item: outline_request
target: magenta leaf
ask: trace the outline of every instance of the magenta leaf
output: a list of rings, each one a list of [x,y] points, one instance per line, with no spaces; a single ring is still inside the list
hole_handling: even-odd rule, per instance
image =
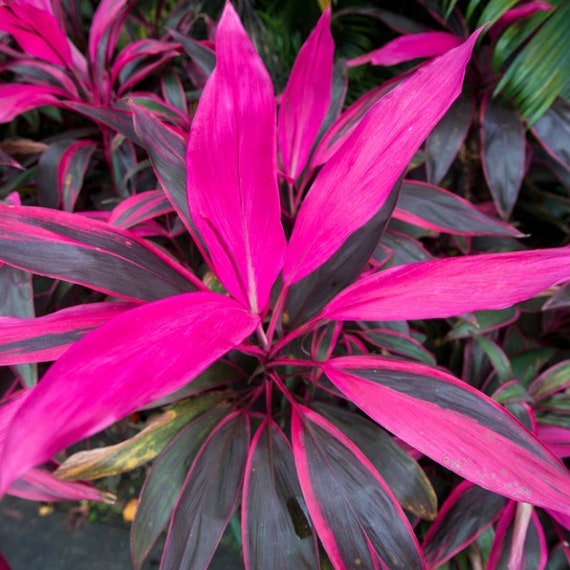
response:
[[[293,451],[299,479],[312,522],[334,568],[400,568],[408,570],[424,568],[423,558],[413,532],[405,515],[389,488],[363,453],[340,431],[319,415],[305,408],[298,406],[293,409],[292,422],[292,433]]]
[[[12,423],[7,436],[0,478],[0,495],[11,482],[27,469],[48,459],[56,452],[76,441],[98,432],[119,419],[183,386],[249,335],[258,324],[259,319],[229,298],[214,293],[190,293],[147,304],[117,316],[79,341],[54,364],[28,397],[26,403]],[[39,416],[51,426],[49,430],[44,429],[44,422],[36,421]]]
[[[466,200],[446,190],[425,183],[405,180],[395,210],[394,217],[403,221],[428,229],[462,235],[498,235],[518,237],[523,237],[521,233],[513,227],[503,222],[487,216]]]
[[[0,259],[15,266],[28,271],[85,285],[106,293],[135,301],[150,301],[177,294],[205,288],[199,280],[156,247],[133,234],[102,222],[74,214],[33,207],[15,207],[0,204]]]
[[[172,518],[162,559],[161,570],[177,570],[181,568],[190,568],[200,570],[207,568],[236,505],[242,483],[249,444],[249,422],[247,414],[237,412],[228,416],[213,430],[195,459],[186,479]]]
[[[570,513],[570,473],[551,451],[498,404],[482,393],[449,374],[423,365],[374,357],[345,357],[332,360],[323,365],[324,372],[334,385],[350,400],[381,425],[408,444],[468,480],[487,489],[513,499],[559,510],[566,513]]]
[[[73,344],[93,329],[105,323],[114,317],[134,307],[131,303],[106,302],[73,306],[39,318],[21,318],[6,316],[0,317],[0,365],[10,365],[57,360]],[[0,273],[9,267],[0,268]]]
[[[174,437],[168,446],[153,463],[152,468],[143,485],[135,517],[131,527],[131,549],[135,568],[139,570],[143,562],[147,557],[156,541],[166,526],[175,507],[189,470],[195,458],[206,439],[216,425],[220,423],[228,413],[229,408],[225,406],[215,408],[201,415],[189,424]]]
[[[442,55],[448,51],[461,45],[463,39],[457,35],[446,32],[426,32],[414,34],[406,34],[391,41],[382,47],[367,54],[348,61],[350,67],[370,63],[373,65],[390,66],[415,59],[422,58],[430,58]]]
[[[299,568],[319,568],[316,540],[309,522],[305,515],[306,507],[298,480],[290,444],[278,426],[272,420],[266,420],[259,428],[252,442],[247,461],[242,504],[242,518],[244,557],[247,569],[271,568],[277,570],[295,570]]]
[[[30,85],[24,84],[12,83],[10,84],[0,84],[0,123],[7,123],[20,114],[29,110],[40,106],[57,104],[58,102],[56,95],[61,93],[58,88],[38,85]]]
[[[519,570],[543,570],[547,563],[548,553],[544,531],[536,514],[531,505],[520,503],[511,503],[507,507],[498,523],[492,548],[489,556],[487,570],[499,570],[505,568],[515,568]]]
[[[428,63],[382,98],[363,118],[339,151],[328,161],[318,175],[301,207],[288,247],[283,272],[284,284],[289,285],[299,280],[325,262],[355,230],[364,225],[382,206],[396,182],[423,141],[461,91],[465,67],[471,56],[471,51],[478,34],[474,33],[463,45]],[[352,205],[346,209],[347,201]]]
[[[496,207],[504,218],[508,218],[516,202],[525,172],[525,165],[526,143],[524,127],[515,109],[508,107],[489,98],[485,98],[482,103],[480,120],[481,126],[481,142],[483,170]]]
[[[536,122],[531,129],[533,133],[549,155],[566,169],[570,171],[570,103],[559,97],[547,111]]]
[[[419,465],[392,437],[376,424],[364,417],[341,407],[319,403],[313,406],[316,411],[347,436],[366,456],[377,470],[404,509],[424,519],[433,520],[437,514],[437,497],[427,477]]]
[[[473,118],[474,110],[474,100],[466,97],[459,97],[452,105],[448,111],[432,131],[426,140],[425,150],[429,155],[426,163],[427,181],[435,185],[440,184],[460,149],[466,137]]]
[[[275,104],[271,80],[231,4],[227,3],[217,29],[216,40],[217,64],[204,89],[192,125],[187,153],[188,197],[191,216],[211,256],[215,273],[226,288],[236,299],[256,312],[265,309],[273,283],[281,269],[285,246],[285,239],[280,220],[280,208],[276,174],[275,121]]]
[[[468,256],[434,260],[391,268],[362,279],[339,294],[321,313],[318,317],[341,320],[391,320],[443,318],[473,311],[505,308],[534,296],[556,284],[570,279],[570,247]]]
[[[306,164],[317,134],[330,106],[332,90],[334,44],[330,29],[330,6],[325,11],[299,52],[282,96],[278,119],[278,142],[285,174],[294,179],[300,175]]]
[[[389,221],[398,197],[402,180],[398,180],[385,202],[378,212],[363,226],[350,235],[334,254],[324,263],[302,279],[293,284],[288,290],[285,308],[285,312],[288,316],[288,327],[293,328],[318,314],[331,299],[346,287],[356,280],[365,267],[377,246]]]
[[[89,33],[88,52],[89,59],[95,81],[94,86],[101,102],[105,102],[106,93],[109,88],[109,78],[106,74],[106,68],[114,50],[121,27],[127,14],[126,8],[127,0],[101,0],[94,14]]]
[[[174,210],[172,205],[164,193],[160,190],[151,190],[130,196],[121,202],[113,209],[107,223],[123,229],[128,229],[159,216],[170,213]]]
[[[97,145],[91,141],[79,141],[61,140],[51,144],[47,150],[42,154],[38,163],[38,197],[41,205],[50,208],[56,208],[62,204],[65,211],[72,211],[83,182],[84,177],[92,155]]]
[[[426,561],[431,568],[437,568],[477,539],[484,531],[490,527],[499,516],[507,503],[507,499],[471,483],[465,480],[455,488],[443,504],[437,518],[431,526],[423,542],[422,547]]]
[[[12,2],[6,5],[0,6],[0,29],[10,33],[25,52],[33,56],[53,64],[70,68],[73,66],[70,46],[66,35],[60,28],[56,19],[53,15],[46,11],[25,3]]]

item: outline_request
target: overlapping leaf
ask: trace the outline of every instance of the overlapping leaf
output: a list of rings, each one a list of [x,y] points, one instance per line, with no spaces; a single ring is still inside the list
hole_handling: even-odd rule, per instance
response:
[[[216,44],[217,64],[205,87],[193,121],[187,152],[188,199],[191,216],[210,254],[217,277],[235,298],[255,311],[264,310],[272,286],[282,266],[285,240],[280,220],[280,209],[276,175],[275,104],[271,79],[232,6],[227,3],[217,29]]]
[[[570,473],[549,449],[498,404],[477,390],[446,373],[422,365],[373,357],[342,357],[323,364],[323,371],[339,390],[373,419],[407,443],[461,476],[485,488],[516,500],[556,509],[565,513],[570,513]]]
[[[233,300],[213,293],[190,293],[147,304],[116,317],[78,342],[55,363],[27,399],[26,405],[11,425],[2,460],[3,467],[0,477],[0,495],[12,481],[28,468],[48,459],[56,452],[76,441],[99,431],[124,416],[186,384],[252,332],[258,324],[258,319]],[[36,420],[39,416],[50,425],[50,431]],[[18,445],[25,438],[27,446]]]
[[[15,266],[28,271],[85,285],[100,291],[135,301],[145,300],[150,301],[177,294],[204,288],[198,279],[156,247],[129,232],[89,218],[68,213],[32,207],[14,207],[0,204],[0,259]]]
[[[325,262],[355,230],[364,225],[381,207],[396,182],[420,145],[460,93],[465,68],[478,34],[476,33],[462,45],[427,64],[383,97],[363,118],[339,151],[330,159],[319,173],[300,209],[288,247],[283,273],[284,282],[289,285],[299,280]]]

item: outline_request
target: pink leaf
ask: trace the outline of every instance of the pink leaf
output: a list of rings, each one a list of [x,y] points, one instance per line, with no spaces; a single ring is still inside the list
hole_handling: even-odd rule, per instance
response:
[[[502,309],[535,296],[553,285],[570,279],[570,246],[562,248],[478,255],[434,260],[391,268],[362,279],[339,294],[320,314],[321,318],[344,320],[397,320],[443,318],[479,310]]]
[[[32,85],[12,83],[10,84],[0,84],[0,123],[4,123],[9,122],[18,115],[27,111],[43,105],[51,105],[59,103],[56,95],[61,93],[59,89],[37,85]]]
[[[55,17],[46,11],[27,4],[13,2],[0,7],[0,29],[10,33],[27,54],[60,66],[72,67],[72,56],[68,38],[61,29]]]
[[[334,45],[330,29],[330,7],[325,10],[318,23],[299,52],[287,84],[282,96],[278,119],[278,141],[285,174],[294,179],[300,175],[306,164],[313,143],[330,105],[331,99]]]
[[[232,6],[227,3],[217,29],[216,44],[217,64],[204,89],[192,124],[187,155],[188,197],[191,216],[210,254],[216,274],[229,292],[243,304],[255,311],[263,310],[268,301],[270,290],[281,268],[285,246],[284,234],[280,222],[280,209],[276,173],[275,122],[275,105],[271,80]]]
[[[74,343],[93,329],[105,323],[114,317],[134,307],[132,303],[114,302],[103,302],[70,307],[42,317],[34,318],[21,318],[0,316],[0,365],[9,365],[56,360]]]
[[[382,206],[394,185],[421,144],[460,92],[466,65],[479,32],[476,32],[461,46],[428,63],[382,98],[367,113],[341,148],[332,157],[319,173],[300,210],[287,251],[283,272],[284,281],[288,286],[309,274],[328,259],[352,233],[371,219]]]
[[[410,34],[404,35],[393,40],[382,47],[367,54],[348,61],[347,65],[351,67],[368,63],[374,65],[389,66],[420,58],[429,58],[439,56],[454,48],[458,47],[464,41],[460,36],[446,32],[425,32],[427,33]]]
[[[496,402],[472,387],[447,373],[423,365],[372,357],[342,357],[323,364],[324,373],[340,391],[373,419],[402,440],[459,475],[487,489],[513,499],[570,513],[570,473],[545,445]]]
[[[79,341],[52,366],[39,384],[32,390],[8,429],[0,477],[0,495],[5,492],[10,483],[26,470],[48,459],[59,450],[82,438],[88,437],[141,407],[183,386],[250,334],[258,324],[258,318],[227,297],[211,293],[192,293],[176,296],[139,307],[116,317]]]

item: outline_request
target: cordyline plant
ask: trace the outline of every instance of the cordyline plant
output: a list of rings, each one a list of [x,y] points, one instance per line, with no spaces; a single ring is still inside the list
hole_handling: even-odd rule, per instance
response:
[[[406,449],[413,448],[473,483],[511,499],[570,515],[570,474],[556,456],[501,405],[444,370],[412,360],[378,355],[371,344],[344,329],[411,319],[442,318],[478,310],[504,308],[570,279],[570,247],[470,256],[371,269],[368,260],[393,210],[403,171],[428,134],[460,93],[463,77],[477,34],[419,69],[382,98],[347,131],[338,128],[321,169],[309,165],[311,151],[331,102],[333,47],[328,9],[299,53],[277,114],[272,82],[230,3],[226,5],[216,33],[216,66],[205,87],[193,120],[186,152],[186,184],[177,179],[169,139],[179,146],[179,135],[134,105],[136,129],[146,144],[164,189],[212,270],[204,282],[163,250],[129,231],[76,214],[7,204],[0,206],[0,259],[17,268],[80,284],[120,299],[68,308],[31,321],[7,317],[0,321],[2,364],[57,360],[35,387],[18,392],[0,411],[2,455],[0,494],[14,492],[36,468],[73,443],[94,434],[137,410],[177,402],[158,423],[176,425],[176,433],[156,460],[143,489],[132,533],[133,559],[138,568],[170,519],[161,568],[206,568],[240,499],[245,567],[250,568],[344,568],[423,568],[427,565],[407,515],[433,520],[437,511],[435,494],[422,470]],[[75,478],[86,470],[80,460],[50,478]],[[123,445],[111,461],[130,461]]]

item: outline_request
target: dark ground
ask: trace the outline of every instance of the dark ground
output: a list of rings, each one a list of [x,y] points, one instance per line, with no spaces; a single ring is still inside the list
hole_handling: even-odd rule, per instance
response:
[[[0,550],[13,570],[132,570],[129,552],[129,534],[127,529],[100,523],[87,523],[80,527],[72,529],[69,514],[62,511],[55,511],[45,516],[39,516],[38,511],[39,504],[7,496],[0,502]],[[239,570],[243,567],[236,552],[230,548],[221,546],[210,565],[210,570]],[[154,570],[160,567],[160,550],[156,548],[142,570]]]

